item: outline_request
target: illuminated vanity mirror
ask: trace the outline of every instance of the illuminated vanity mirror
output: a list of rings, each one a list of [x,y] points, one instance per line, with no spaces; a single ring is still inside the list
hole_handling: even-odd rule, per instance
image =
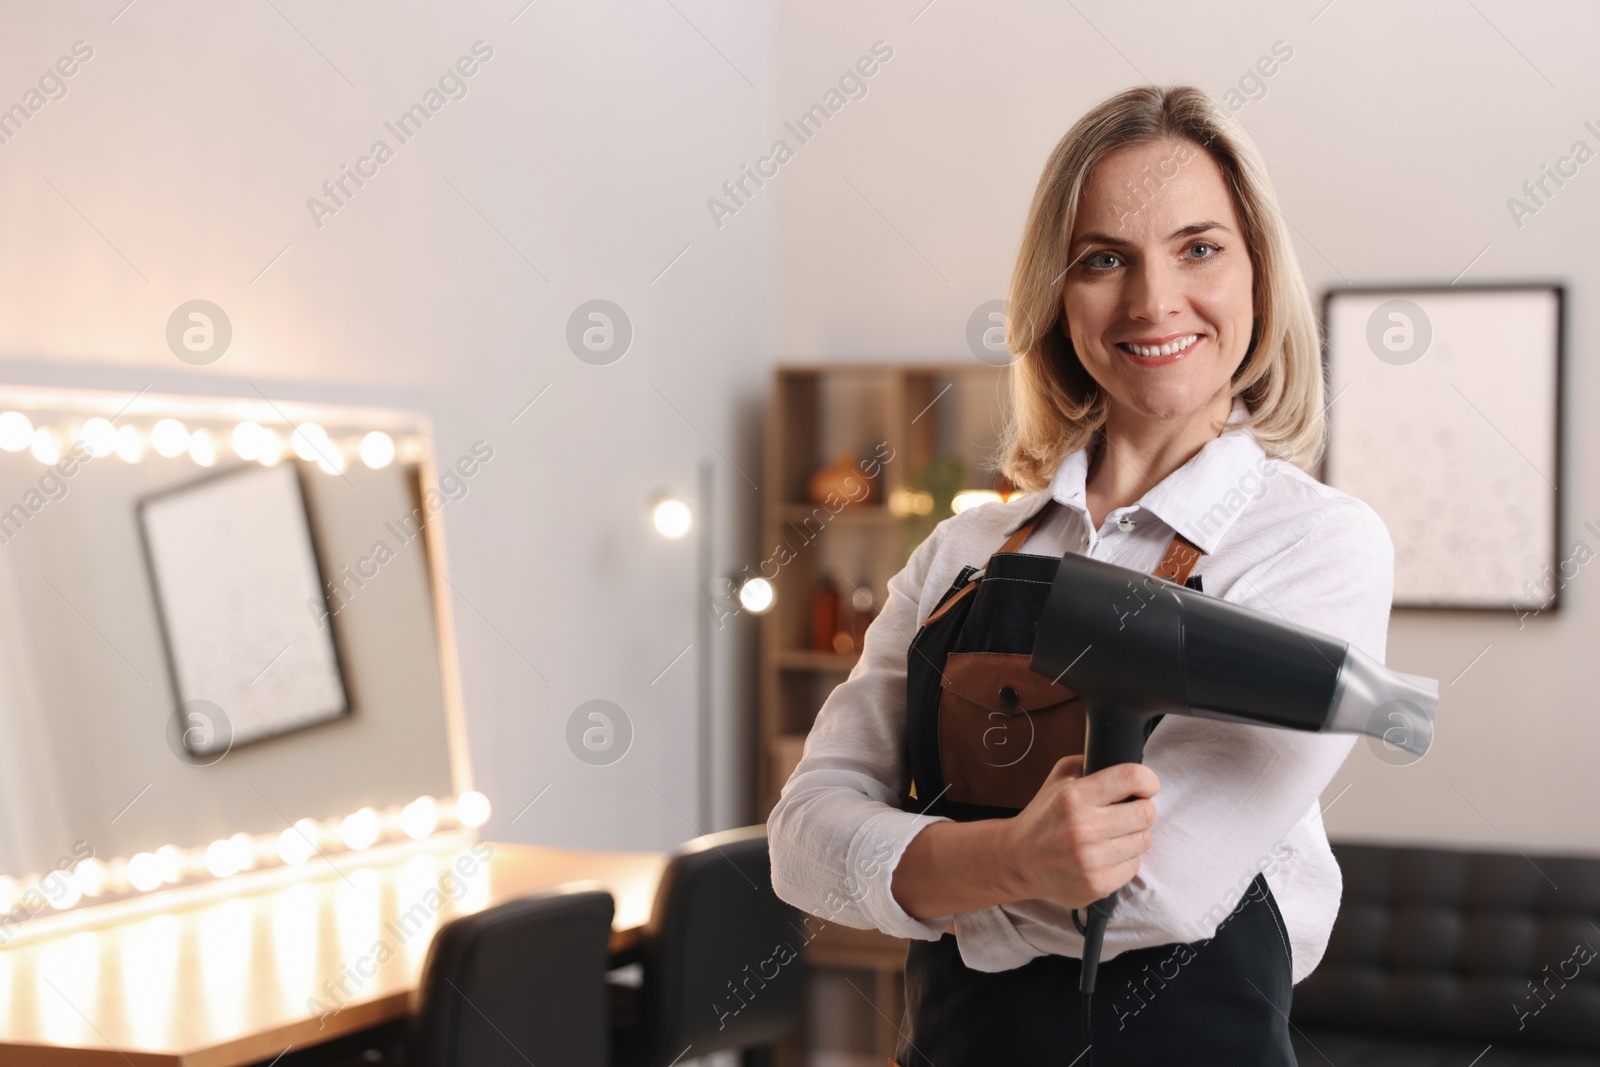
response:
[[[425,422],[407,413],[252,400],[0,388],[0,941],[22,918],[119,899],[178,884],[209,884],[242,872],[336,863],[340,854],[399,845],[482,824],[486,802],[470,790],[442,569],[441,512],[462,481],[453,467],[439,485]]]

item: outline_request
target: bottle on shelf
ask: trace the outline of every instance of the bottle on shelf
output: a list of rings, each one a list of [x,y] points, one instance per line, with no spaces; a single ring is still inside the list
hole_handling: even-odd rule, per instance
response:
[[[835,651],[835,639],[838,629],[841,601],[837,586],[831,575],[824,573],[818,577],[812,598],[811,650],[829,652]]]
[[[876,617],[877,611],[873,590],[869,584],[863,582],[858,584],[851,598],[852,617],[851,634],[853,646],[857,651],[864,647],[865,632]]]

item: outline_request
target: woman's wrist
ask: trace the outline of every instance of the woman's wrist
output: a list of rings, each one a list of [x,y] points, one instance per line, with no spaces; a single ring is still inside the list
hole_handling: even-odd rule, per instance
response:
[[[1026,898],[1012,845],[1011,820],[991,819],[966,822],[939,822],[928,825],[908,843],[891,877],[891,893],[906,914],[922,919],[977,910]]]
[[[1015,818],[987,820],[993,824],[993,832],[990,836],[990,867],[994,872],[1001,899],[996,903],[1009,903],[1020,900],[1030,899],[1033,895],[1028,889],[1020,860],[1021,850],[1016,846],[1015,834],[1018,823]]]

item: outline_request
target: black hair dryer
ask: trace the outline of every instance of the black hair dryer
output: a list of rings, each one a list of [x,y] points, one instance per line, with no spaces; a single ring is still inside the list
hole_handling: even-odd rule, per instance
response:
[[[1421,757],[1431,743],[1439,682],[1391,670],[1344,641],[1206,595],[1151,575],[1070,553],[1062,559],[1042,613],[1031,658],[1030,669],[1072,689],[1084,701],[1087,723],[1083,774],[1123,762],[1141,763],[1148,724],[1157,715],[1180,714],[1314,732],[1366,734]],[[1114,893],[1087,908],[1080,990],[1092,994],[1105,927],[1118,899]]]

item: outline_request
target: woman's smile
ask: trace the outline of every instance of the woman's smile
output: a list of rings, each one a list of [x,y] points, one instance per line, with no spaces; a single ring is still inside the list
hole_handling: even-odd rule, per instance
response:
[[[1162,338],[1141,338],[1130,341],[1118,342],[1114,345],[1128,355],[1130,361],[1141,366],[1156,366],[1175,362],[1188,356],[1205,339],[1200,333],[1182,333],[1168,335]]]

